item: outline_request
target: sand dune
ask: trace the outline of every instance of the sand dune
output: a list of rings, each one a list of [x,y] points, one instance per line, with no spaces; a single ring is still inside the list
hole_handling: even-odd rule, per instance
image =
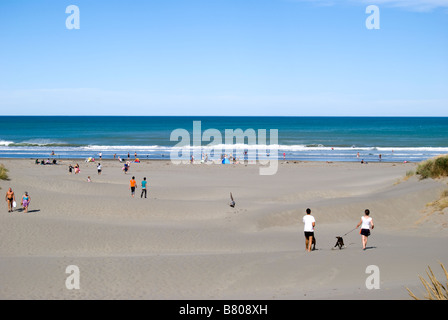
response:
[[[409,299],[405,286],[419,292],[420,283],[417,275],[424,273],[427,265],[448,264],[446,250],[448,242],[447,217],[440,213],[427,215],[426,204],[437,199],[441,191],[448,187],[445,180],[419,180],[415,177],[403,181],[406,171],[413,169],[415,164],[371,163],[367,165],[357,163],[281,162],[277,175],[260,176],[256,165],[174,165],[167,161],[148,161],[132,165],[129,173],[125,176],[118,161],[103,160],[103,175],[97,175],[95,163],[78,162],[81,166],[81,174],[68,175],[68,165],[77,161],[62,160],[60,165],[52,166],[35,165],[32,160],[8,160],[0,160],[9,170],[10,181],[0,181],[1,193],[11,186],[19,199],[25,190],[33,197],[29,213],[7,213],[6,203],[0,213],[0,298],[5,299],[366,299]],[[355,228],[365,208],[370,208],[376,226],[369,239],[368,250],[362,252],[360,238],[357,230],[345,235],[346,249],[334,251],[335,238]],[[308,206],[316,218],[317,251],[305,253],[302,218]],[[65,268],[71,264],[80,267],[80,290],[67,290]],[[128,183],[133,174],[139,183],[145,175],[149,182],[148,199],[140,199],[140,184],[137,189],[135,198],[131,198]],[[377,265],[381,271],[381,288],[370,290],[365,287],[368,265]],[[235,196],[236,208],[228,207],[230,191]],[[91,176],[93,182],[87,183],[87,176]]]

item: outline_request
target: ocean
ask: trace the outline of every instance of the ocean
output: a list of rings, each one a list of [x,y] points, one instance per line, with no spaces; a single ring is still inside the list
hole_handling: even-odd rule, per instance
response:
[[[0,158],[77,158],[82,159],[90,157],[97,158],[101,152],[103,159],[112,159],[115,155],[127,160],[127,153],[133,160],[135,152],[141,160],[150,159],[169,159],[174,147],[180,142],[180,138],[169,139],[174,130],[183,129],[193,137],[193,121],[200,121],[200,138],[207,129],[217,129],[222,135],[222,147],[225,154],[224,147],[248,151],[252,148],[250,140],[228,142],[224,140],[226,130],[240,129],[244,131],[253,129],[256,134],[258,144],[277,152],[279,159],[309,161],[377,161],[381,160],[391,162],[418,162],[442,154],[448,154],[448,117],[222,117],[196,116],[163,117],[141,116],[132,117],[120,116],[0,116]],[[189,143],[193,148],[200,148],[202,152],[208,152],[205,148],[212,140],[196,140]],[[278,140],[271,143],[270,139],[272,129],[278,130]],[[266,130],[267,141],[263,141],[260,132],[262,128]]]

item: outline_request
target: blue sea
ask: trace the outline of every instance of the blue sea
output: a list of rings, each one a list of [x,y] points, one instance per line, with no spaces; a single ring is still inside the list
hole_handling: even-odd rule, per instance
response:
[[[190,117],[163,117],[141,116],[136,117],[114,116],[0,116],[0,158],[49,158],[52,152],[56,158],[97,158],[100,152],[103,158],[113,159],[114,155],[126,158],[129,152],[133,159],[135,152],[140,159],[169,159],[171,150],[179,143],[180,139],[169,139],[174,129],[185,129],[193,138],[193,121],[200,121],[201,133],[208,129],[215,129],[222,133],[224,139],[226,129],[256,130],[257,138],[261,137],[258,130],[266,129],[268,153],[271,145],[270,130],[278,129],[278,140],[275,144],[279,159],[310,161],[379,161],[380,154],[382,161],[397,162],[409,161],[418,162],[442,154],[448,154],[448,117],[210,117],[206,116]],[[243,143],[227,143],[223,140],[223,147],[246,150],[252,148],[247,138]],[[191,141],[192,148],[206,147],[211,141]]]

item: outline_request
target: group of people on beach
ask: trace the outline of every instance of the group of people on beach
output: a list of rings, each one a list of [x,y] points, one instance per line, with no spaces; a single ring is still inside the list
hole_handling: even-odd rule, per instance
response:
[[[70,163],[69,168],[69,174],[72,174],[73,170],[75,174],[76,174],[80,173],[81,169],[80,171],[80,167],[78,163],[76,163],[75,166],[72,166]]]
[[[307,252],[311,252],[312,250],[313,239],[315,239],[314,233],[314,229],[316,224],[316,221],[313,215],[311,215],[311,209],[307,207],[306,214],[302,220],[304,224],[305,248]],[[372,217],[370,217],[370,210],[365,208],[364,214],[354,230],[361,226],[360,232],[361,236],[362,245],[362,249],[366,251],[367,241],[370,234],[370,230],[374,228],[374,225]]]
[[[16,201],[15,194],[12,189],[11,186],[6,193],[5,200],[7,202],[8,208],[8,212],[13,212],[15,207],[16,207]],[[23,212],[27,213],[31,199],[31,198],[27,191],[25,191],[23,197],[22,195],[21,203]]]
[[[35,160],[35,164],[46,165],[54,165],[58,164],[56,159],[51,160],[48,158],[47,160],[43,160],[43,158],[40,162],[39,159],[37,159]]]
[[[135,194],[135,190],[137,187],[137,183],[135,179],[135,176],[132,176],[132,177],[129,184],[129,188],[131,192],[131,195],[134,199]],[[141,182],[141,186],[142,190],[141,194],[141,198],[143,198],[143,195],[146,199],[147,197],[147,180],[145,176]]]

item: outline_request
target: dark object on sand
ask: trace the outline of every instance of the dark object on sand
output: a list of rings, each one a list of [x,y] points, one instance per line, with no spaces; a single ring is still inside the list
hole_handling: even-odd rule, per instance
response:
[[[345,247],[343,240],[343,238],[338,236],[336,237],[337,239],[337,241],[334,247],[339,247],[339,249],[342,249],[342,247]]]
[[[235,206],[235,202],[233,198],[232,193],[230,193],[230,195],[231,201],[229,205],[230,205],[230,207],[234,208]]]

